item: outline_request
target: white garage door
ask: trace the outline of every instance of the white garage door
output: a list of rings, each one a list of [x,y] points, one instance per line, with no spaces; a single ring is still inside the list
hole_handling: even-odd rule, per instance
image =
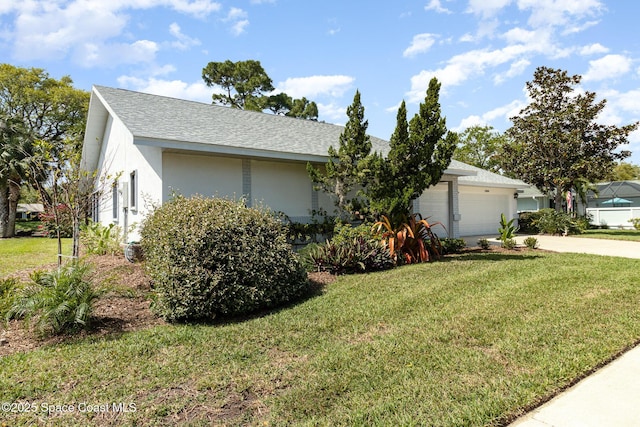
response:
[[[501,214],[504,213],[509,220],[512,216],[510,207],[513,196],[513,190],[492,188],[488,190],[481,188],[459,186],[459,204],[461,216],[460,227],[460,236],[466,236],[489,235],[498,235],[499,222]]]
[[[425,191],[417,201],[417,210],[429,223],[440,222],[445,226],[446,232],[441,226],[437,226],[433,229],[436,234],[441,237],[447,236],[451,232],[449,224],[450,211],[449,210],[449,187],[447,182],[441,182],[435,186],[431,187]]]

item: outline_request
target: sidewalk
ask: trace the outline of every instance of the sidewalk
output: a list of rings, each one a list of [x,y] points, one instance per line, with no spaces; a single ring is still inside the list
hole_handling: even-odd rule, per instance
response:
[[[599,427],[608,426],[623,427],[640,426],[640,345],[625,353],[620,357],[560,394],[548,402],[513,422],[509,427]],[[583,253],[610,256],[615,256],[640,259],[640,242],[593,239],[536,235],[541,249],[560,252]],[[516,240],[520,245],[527,236],[518,236]]]
[[[640,358],[640,347],[636,347],[614,361],[560,394],[545,404],[520,418],[509,426],[513,427],[605,427],[609,426],[622,427],[640,426]]]

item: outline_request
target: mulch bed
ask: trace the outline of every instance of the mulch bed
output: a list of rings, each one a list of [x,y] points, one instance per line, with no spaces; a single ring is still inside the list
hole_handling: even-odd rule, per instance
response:
[[[93,283],[101,283],[115,286],[116,290],[106,294],[97,301],[94,308],[93,321],[88,329],[72,336],[62,335],[38,340],[33,330],[26,330],[22,321],[0,322],[0,356],[32,350],[43,346],[54,345],[87,337],[101,337],[149,328],[158,325],[167,324],[164,320],[156,316],[150,309],[149,293],[151,288],[150,280],[145,274],[141,263],[130,263],[122,256],[91,256],[86,259],[92,264]],[[325,272],[309,273],[309,279],[316,288],[320,289],[335,280],[335,276]],[[31,273],[35,270],[49,270],[57,267],[53,264],[40,268],[21,271],[11,276],[27,282]]]

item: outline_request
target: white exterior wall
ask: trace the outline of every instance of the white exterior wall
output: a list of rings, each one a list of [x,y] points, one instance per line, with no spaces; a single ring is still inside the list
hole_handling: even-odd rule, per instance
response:
[[[124,233],[124,239],[128,241],[140,239],[138,227],[150,209],[152,203],[157,203],[161,201],[161,179],[162,175],[161,152],[159,148],[134,145],[133,137],[123,123],[110,116],[106,126],[98,166],[98,176],[105,182],[100,184],[102,192],[98,213],[98,221],[105,225],[113,223],[121,227]],[[135,207],[131,204],[130,183],[130,175],[134,170],[137,176],[136,201]],[[114,203],[112,185],[118,179],[117,217],[113,216],[113,209]]]
[[[186,197],[198,194],[204,196],[211,196],[224,197],[232,199],[239,199],[243,197],[242,172],[242,160],[234,158],[172,153],[164,152],[162,158],[164,181],[162,185],[162,201],[164,202],[170,199],[173,191]]]
[[[315,192],[306,170],[306,164],[299,162],[274,161],[205,155],[165,152],[162,157],[162,167],[164,178],[162,185],[162,201],[168,201],[174,191],[187,197],[196,194],[207,196],[227,197],[233,199],[245,198],[248,206],[262,205],[276,211],[284,212],[294,221],[304,221],[310,218],[310,210],[323,208],[331,215],[334,205],[330,198],[321,192]]]
[[[501,213],[504,213],[508,220],[515,218],[517,219],[517,199],[514,198],[515,189],[504,188],[465,186],[459,183],[459,198],[461,219],[460,222],[460,236],[466,236],[489,235],[497,234]]]
[[[265,205],[275,211],[285,212],[294,221],[299,220],[303,217],[308,217],[312,208],[312,185],[306,170],[306,165],[302,163],[297,163],[251,160],[251,196],[253,203]]]
[[[414,212],[420,213],[422,217],[430,223],[441,222],[443,226],[438,225],[434,226],[434,232],[441,237],[445,237],[451,235],[452,231],[451,222],[451,217],[452,211],[450,195],[450,186],[449,182],[441,182],[436,185],[429,188],[414,202]]]

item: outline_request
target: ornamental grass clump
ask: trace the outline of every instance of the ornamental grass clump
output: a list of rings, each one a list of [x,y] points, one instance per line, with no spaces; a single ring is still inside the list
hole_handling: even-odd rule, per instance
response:
[[[220,315],[227,316],[243,314],[280,305],[297,299],[304,295],[309,288],[306,272],[287,241],[287,229],[272,213],[264,209],[248,208],[241,202],[218,198],[176,196],[153,212],[144,223],[141,232],[141,241],[146,261],[145,266],[153,282],[156,295],[154,310],[167,321],[210,320]]]
[[[14,319],[25,319],[25,327],[34,324],[36,333],[42,337],[77,332],[88,327],[93,312],[94,304],[101,295],[103,291],[94,288],[89,278],[89,264],[74,262],[49,272],[37,271],[31,274],[31,283],[22,288],[13,301],[5,316],[7,320]]]

